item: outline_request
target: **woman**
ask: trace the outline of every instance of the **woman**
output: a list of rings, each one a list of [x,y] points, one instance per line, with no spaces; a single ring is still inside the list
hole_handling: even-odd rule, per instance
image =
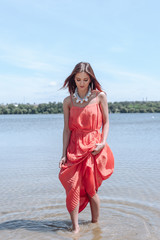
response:
[[[59,178],[66,191],[66,205],[71,217],[73,228],[73,232],[77,233],[79,230],[78,219],[78,215],[86,206],[90,201],[91,214],[93,223],[97,222],[99,217],[99,211],[100,205],[97,191],[103,180],[107,179],[113,173],[114,167],[114,158],[111,150],[106,142],[109,128],[108,107],[106,95],[102,90],[100,85],[95,76],[92,68],[89,63],[81,62],[76,65],[71,74],[64,82],[63,88],[67,87],[71,95],[64,99],[63,105],[64,117],[63,144],[63,153],[59,165],[60,169]],[[99,131],[102,125],[102,133]]]

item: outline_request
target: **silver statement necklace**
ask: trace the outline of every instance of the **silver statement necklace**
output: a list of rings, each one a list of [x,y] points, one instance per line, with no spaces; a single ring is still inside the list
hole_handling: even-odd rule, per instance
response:
[[[76,103],[81,103],[82,105],[83,102],[87,102],[89,98],[89,97],[91,94],[91,88],[90,85],[87,93],[84,98],[81,98],[78,94],[78,90],[76,86],[75,93],[74,92],[73,96],[76,100]]]

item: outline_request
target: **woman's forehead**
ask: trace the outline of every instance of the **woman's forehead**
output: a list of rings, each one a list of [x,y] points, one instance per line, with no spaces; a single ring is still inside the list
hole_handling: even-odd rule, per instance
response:
[[[85,72],[81,72],[79,73],[78,73],[74,76],[81,78],[88,78],[90,76]]]

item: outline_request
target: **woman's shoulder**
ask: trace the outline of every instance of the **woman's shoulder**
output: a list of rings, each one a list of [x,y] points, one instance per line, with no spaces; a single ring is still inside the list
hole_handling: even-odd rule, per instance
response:
[[[107,97],[107,93],[103,91],[100,91],[96,89],[97,90],[93,90],[93,94],[94,92],[98,97],[99,98],[106,98]]]
[[[65,98],[64,97],[63,104],[65,106],[66,106],[70,107],[71,105],[71,96],[70,95],[68,96]]]

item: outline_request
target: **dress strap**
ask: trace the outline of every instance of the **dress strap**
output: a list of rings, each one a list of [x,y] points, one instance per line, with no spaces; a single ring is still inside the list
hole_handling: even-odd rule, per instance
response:
[[[98,93],[100,92],[96,91],[96,103],[98,103]]]

